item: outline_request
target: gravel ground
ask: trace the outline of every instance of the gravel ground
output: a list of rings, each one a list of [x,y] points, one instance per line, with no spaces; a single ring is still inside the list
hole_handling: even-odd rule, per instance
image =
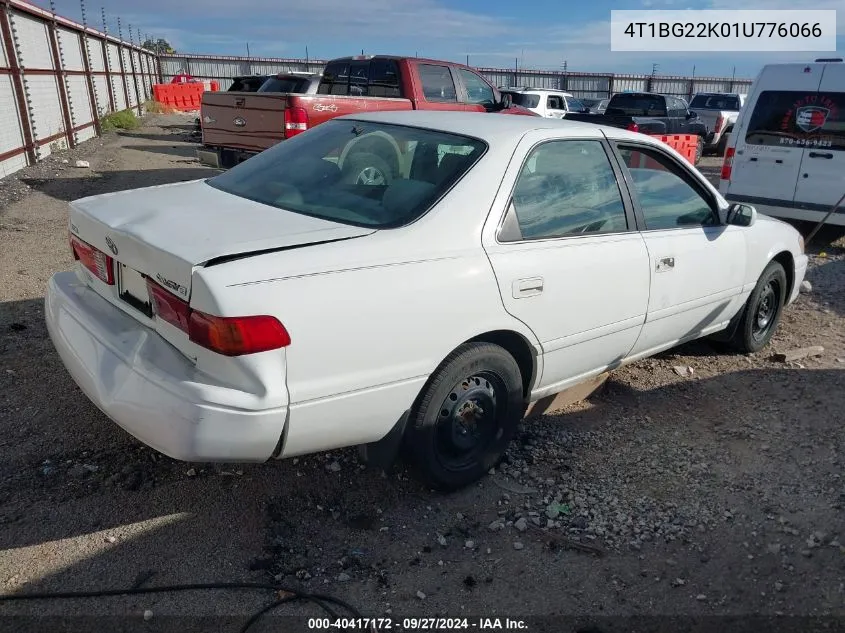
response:
[[[502,464],[478,485],[451,495],[432,494],[398,469],[386,474],[359,465],[352,449],[265,465],[215,465],[178,463],[139,444],[109,421],[75,387],[53,351],[43,323],[43,290],[50,274],[70,267],[65,202],[85,195],[202,177],[216,172],[197,165],[190,136],[193,116],[152,116],[140,131],[97,139],[0,182],[0,584],[3,592],[88,589],[125,586],[149,576],[149,584],[248,580],[275,581],[341,597],[373,616],[644,615],[812,615],[845,617],[845,482],[842,477],[845,395],[845,250],[840,231],[826,230],[811,245],[810,290],[787,310],[771,348],[750,356],[728,354],[703,341],[687,345],[615,372],[601,392],[559,414],[527,423]],[[155,614],[240,616],[223,630],[235,630],[268,596],[226,592],[0,605],[0,614]],[[824,354],[790,364],[774,362],[772,353],[821,344]],[[701,170],[716,177],[719,160],[705,158]],[[291,606],[281,613],[320,614],[313,607]],[[90,161],[91,168],[74,168],[77,159]]]

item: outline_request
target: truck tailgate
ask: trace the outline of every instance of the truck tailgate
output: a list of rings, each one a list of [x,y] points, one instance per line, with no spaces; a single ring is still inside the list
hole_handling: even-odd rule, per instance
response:
[[[201,121],[204,145],[258,152],[268,148],[284,139],[285,129],[284,113],[291,95],[280,93],[206,92],[202,96]]]

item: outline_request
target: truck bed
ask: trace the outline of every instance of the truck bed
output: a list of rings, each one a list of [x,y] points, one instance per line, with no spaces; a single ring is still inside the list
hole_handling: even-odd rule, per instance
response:
[[[308,129],[337,116],[361,112],[385,110],[411,110],[412,106],[411,100],[398,98],[362,97],[284,93],[246,93],[204,92],[202,99],[201,120],[204,146],[225,148],[252,153],[260,152],[291,136],[286,131],[286,110],[297,109],[297,117],[306,117]]]

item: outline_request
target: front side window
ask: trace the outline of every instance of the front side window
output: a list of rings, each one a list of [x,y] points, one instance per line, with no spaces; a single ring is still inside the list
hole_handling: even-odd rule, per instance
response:
[[[628,229],[623,201],[616,178],[603,145],[597,140],[574,141],[574,140],[544,142],[532,151],[525,162],[514,189],[513,204],[522,236],[525,240],[624,231]]]
[[[482,78],[476,74],[466,69],[458,69],[467,93],[467,101],[474,104],[491,105],[495,104],[495,96],[492,87]]]
[[[556,95],[552,95],[547,98],[547,108],[553,110],[564,110],[565,108],[563,100],[560,96]]]
[[[424,96],[427,101],[440,102],[453,102],[457,101],[457,94],[449,66],[445,66],[429,64],[419,64],[418,69]]]
[[[377,228],[394,228],[411,222],[425,213],[450,187],[467,173],[486,150],[485,142],[465,136],[405,126],[335,119],[280,143],[206,182],[211,186],[231,194],[284,210],[345,224]]]
[[[689,228],[695,226],[713,226],[719,224],[718,215],[699,191],[679,175],[669,159],[658,152],[640,147],[620,147],[619,152],[630,174],[635,194],[644,216],[646,230],[655,230],[679,228]]]
[[[763,91],[758,98],[749,122],[745,138],[746,143],[766,146],[823,148],[844,151],[845,147],[845,92],[779,91]]]
[[[630,116],[667,116],[666,102],[665,98],[655,95],[646,95],[633,93],[631,94],[620,94],[613,97],[610,101],[608,107],[613,109],[615,113]]]

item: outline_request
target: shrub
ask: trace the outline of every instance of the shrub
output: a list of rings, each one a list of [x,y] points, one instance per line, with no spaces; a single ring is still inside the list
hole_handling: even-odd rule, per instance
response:
[[[130,130],[139,127],[140,123],[134,111],[127,109],[122,111],[116,112],[105,117],[101,121],[101,126],[103,131],[111,131],[119,129],[126,130]]]
[[[147,100],[143,105],[144,110],[146,113],[163,114],[168,114],[174,112],[174,109],[171,107],[161,103],[154,100]]]

